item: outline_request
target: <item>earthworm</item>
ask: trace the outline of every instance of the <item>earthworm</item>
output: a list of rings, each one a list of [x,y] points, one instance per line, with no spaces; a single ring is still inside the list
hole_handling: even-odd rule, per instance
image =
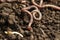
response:
[[[34,19],[39,20],[42,18],[42,14],[41,13],[38,9],[37,7],[32,5],[33,6],[26,7],[22,9],[28,10],[27,9],[35,8],[36,9],[32,11]],[[37,12],[39,14],[39,18],[36,18],[35,15]]]
[[[28,7],[22,8],[26,10],[33,8],[37,9],[39,9],[35,6],[33,5]]]
[[[34,1],[36,0],[31,0],[34,5],[38,7],[42,7],[41,6],[43,2],[43,0],[40,0],[40,4],[39,5]]]
[[[48,4],[42,6],[43,8],[46,7],[50,7],[60,10],[60,7],[54,5]]]
[[[26,12],[31,16],[31,19],[28,26],[28,28],[30,28],[33,21],[33,17],[34,17],[34,19],[36,19],[36,20],[41,20],[42,16],[41,12],[38,10],[38,8],[35,6],[32,5],[33,6],[25,7],[25,8],[23,8],[23,11]],[[28,9],[35,8],[35,10],[32,11],[32,12],[29,12]],[[36,18],[35,15],[37,13],[39,14],[39,18]],[[31,13],[33,13],[31,14]],[[33,15],[32,14],[33,14]]]
[[[34,10],[32,11],[34,19],[39,20],[41,20],[42,16],[41,12],[38,10]],[[39,18],[36,18],[35,14],[38,13],[39,14]]]
[[[27,28],[29,29],[27,30],[31,30],[31,26],[33,21],[33,17],[32,14],[27,10],[23,9],[21,10],[29,14],[30,16],[30,21]]]
[[[39,5],[34,1],[36,0],[32,0],[32,3],[36,6],[40,8],[50,7],[53,8],[60,10],[60,7],[59,7],[55,5],[48,4],[42,5],[43,1],[43,0],[40,1],[40,5]]]
[[[41,0],[39,5],[42,6],[43,2],[43,0]]]

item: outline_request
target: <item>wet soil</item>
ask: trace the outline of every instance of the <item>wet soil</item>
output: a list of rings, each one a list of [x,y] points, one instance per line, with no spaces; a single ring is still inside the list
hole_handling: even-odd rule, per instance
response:
[[[31,1],[27,0],[27,3],[25,4],[18,1],[8,2],[9,1],[6,2],[2,1],[4,2],[0,2],[0,40],[60,40],[60,10],[58,10],[51,8],[46,8],[38,9],[41,11],[42,15],[42,19],[38,21],[34,19],[33,23],[32,24],[32,28],[33,32],[30,32],[27,28],[27,26],[29,22],[30,17],[27,13],[21,12],[21,9],[25,7],[26,6],[27,7],[32,5]],[[51,4],[56,5],[60,7],[60,0],[44,0],[44,4]],[[9,35],[5,34],[4,30],[5,31],[9,31],[7,30],[14,31],[21,33],[24,37],[23,38],[18,35]],[[40,2],[35,1],[38,3]],[[12,1],[13,0],[11,0],[11,1]],[[38,1],[39,1],[40,0],[38,0]]]

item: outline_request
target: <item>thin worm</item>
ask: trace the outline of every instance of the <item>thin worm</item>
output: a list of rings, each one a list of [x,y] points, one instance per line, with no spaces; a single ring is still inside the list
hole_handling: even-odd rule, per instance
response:
[[[43,2],[43,0],[41,0],[39,5],[34,1],[36,0],[32,0],[32,3],[36,6],[40,8]]]
[[[31,18],[29,24],[28,23],[28,28],[32,28],[31,27],[33,21],[33,17],[32,14],[28,11],[24,9],[21,10],[29,14]]]
[[[48,4],[42,5],[43,1],[43,0],[40,1],[41,4],[39,5],[34,1],[36,0],[32,0],[32,3],[36,6],[40,8],[50,7],[60,10],[60,7],[54,5]]]
[[[26,10],[33,8],[37,9],[39,9],[35,6],[33,5],[28,7],[22,8]]]
[[[32,5],[33,6],[26,7],[22,9],[28,10],[26,9],[36,8],[34,9],[37,9],[32,11],[34,19],[39,20],[41,20],[42,16],[41,12],[39,11],[37,7]],[[39,15],[39,18],[37,18],[35,17],[36,11]]]
[[[33,17],[34,17],[34,19],[36,19],[36,20],[41,20],[42,16],[41,12],[38,9],[36,6],[33,6],[33,5],[28,7],[26,7],[22,9],[24,12],[27,12],[31,17],[29,24],[28,24],[28,28],[31,27],[33,21]],[[33,15],[28,11],[28,9],[35,8],[36,10],[34,10],[32,11]],[[39,15],[39,18],[37,18],[35,16],[36,13],[35,12],[38,12]],[[33,12],[34,12],[34,13]]]
[[[40,0],[40,4],[38,5],[42,6],[43,2],[43,0]]]
[[[53,5],[47,4],[42,6],[43,8],[46,7],[50,7],[60,10],[60,7]]]
[[[41,12],[38,10],[34,10],[32,11],[34,19],[39,20],[41,20],[42,16]],[[35,14],[37,14],[38,12],[39,16],[38,18],[36,18]]]

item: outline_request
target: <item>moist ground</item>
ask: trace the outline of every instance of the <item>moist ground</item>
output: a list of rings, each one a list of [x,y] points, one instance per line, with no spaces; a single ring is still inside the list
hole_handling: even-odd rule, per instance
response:
[[[34,19],[33,23],[32,24],[32,28],[33,32],[31,32],[27,29],[26,29],[30,19],[30,17],[27,13],[21,12],[21,9],[24,8],[24,5],[29,6],[33,5],[32,4],[31,1],[29,1],[27,0],[27,4],[22,4],[18,2],[4,2],[0,3],[0,40],[60,40],[60,10],[58,10],[51,8],[46,8],[38,9],[41,11],[42,15],[42,19],[38,21]],[[18,35],[8,35],[4,33],[4,31],[8,31],[8,30],[20,32],[22,34],[23,34],[24,37],[23,38]],[[49,0],[44,0],[44,3],[47,4],[51,4],[55,5],[60,6],[60,0],[51,0],[47,1]],[[42,31],[43,30],[46,35],[43,34]],[[35,1],[38,3],[40,2]],[[14,18],[15,20],[16,21],[13,20]],[[18,25],[19,25],[19,26],[18,27]]]

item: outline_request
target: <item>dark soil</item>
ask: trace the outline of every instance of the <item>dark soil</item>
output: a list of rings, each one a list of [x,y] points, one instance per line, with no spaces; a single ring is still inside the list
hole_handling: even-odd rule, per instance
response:
[[[30,17],[27,13],[21,12],[21,9],[24,8],[25,5],[27,7],[32,5],[31,1],[27,0],[27,3],[25,4],[18,1],[8,2],[9,1],[4,2],[0,2],[0,40],[60,40],[60,10],[58,10],[51,8],[44,8],[40,9],[40,10],[42,14],[43,15],[41,20],[39,21],[38,21],[34,19],[33,23],[32,24],[32,28],[33,32],[31,32],[27,29],[26,29],[29,22],[29,19]],[[60,6],[60,0],[44,0],[44,3],[47,4],[51,4],[55,5]],[[5,31],[9,31],[7,30],[19,32],[22,34],[23,34],[24,37],[23,38],[18,35],[9,35],[5,34],[4,30]],[[40,2],[35,1],[38,3]],[[15,20],[16,21],[13,20],[14,18]],[[43,29],[44,33],[42,31]],[[45,36],[44,34],[45,32]],[[11,0],[11,1],[12,1],[13,0]],[[18,27],[18,25],[19,25],[19,26]]]

